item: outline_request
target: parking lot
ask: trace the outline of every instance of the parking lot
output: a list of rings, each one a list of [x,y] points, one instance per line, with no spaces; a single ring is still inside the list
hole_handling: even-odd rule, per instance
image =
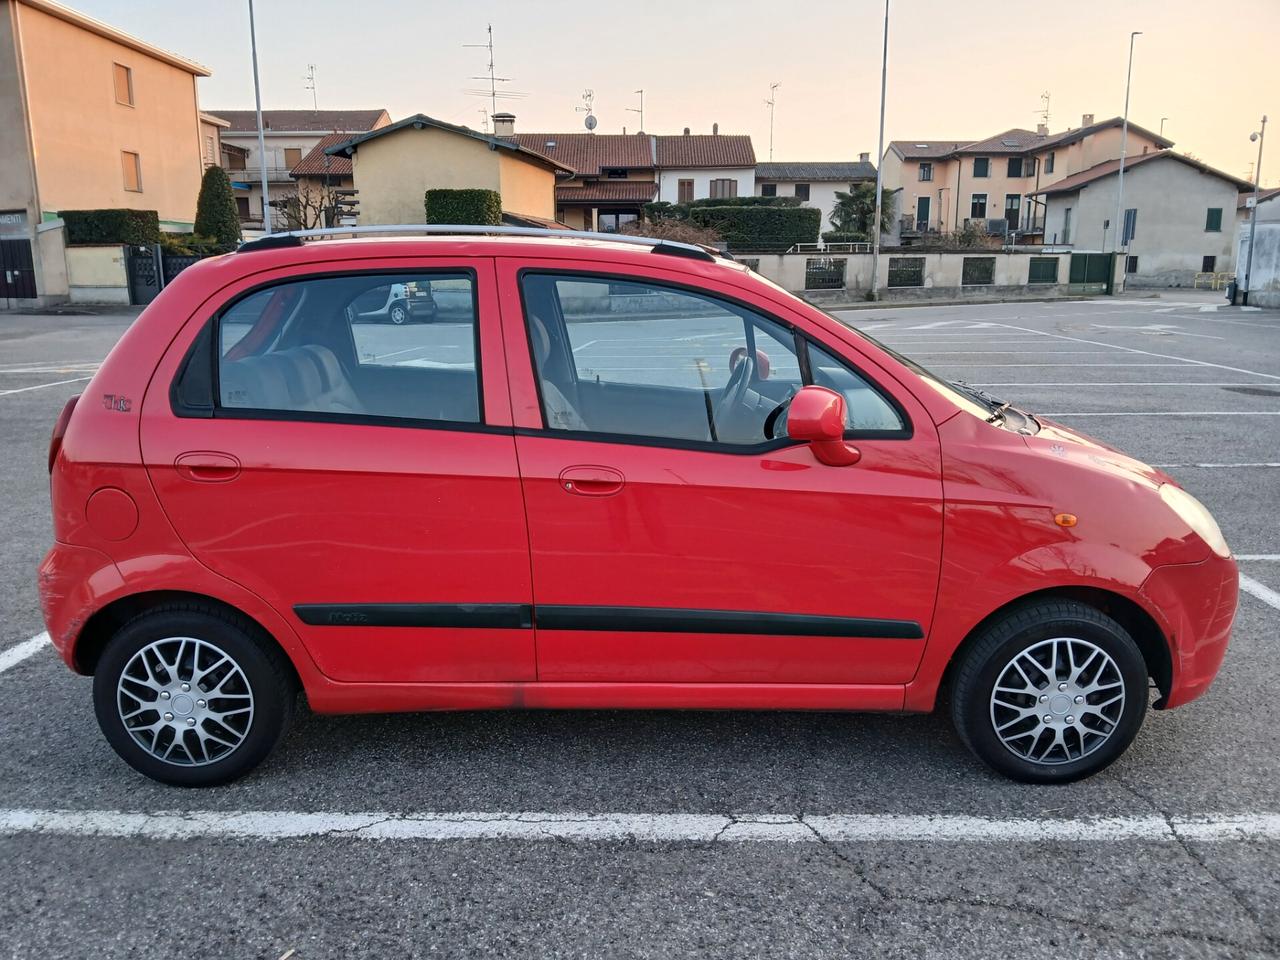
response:
[[[1203,698],[1175,712],[1151,713],[1130,752],[1097,778],[1058,789],[1015,785],[988,771],[963,749],[943,717],[804,713],[548,712],[322,717],[301,713],[280,752],[250,776],[226,788],[184,792],[145,780],[119,760],[96,729],[88,679],[70,674],[43,638],[34,571],[50,539],[46,453],[49,431],[66,398],[80,391],[131,317],[0,315],[0,477],[4,490],[0,572],[0,957],[297,957],[419,956],[678,957],[1280,957],[1280,402],[1280,312],[1226,307],[1220,296],[1174,290],[1156,298],[856,310],[837,315],[928,367],[1080,429],[1169,471],[1212,510],[1240,560],[1243,588],[1232,646],[1218,681]],[[620,359],[626,348],[598,346],[593,363]]]

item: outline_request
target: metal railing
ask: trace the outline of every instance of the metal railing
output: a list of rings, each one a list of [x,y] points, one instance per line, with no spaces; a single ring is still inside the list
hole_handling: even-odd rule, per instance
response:
[[[1233,272],[1206,272],[1196,272],[1193,281],[1193,288],[1205,287],[1212,290],[1224,289],[1226,285],[1237,278]]]

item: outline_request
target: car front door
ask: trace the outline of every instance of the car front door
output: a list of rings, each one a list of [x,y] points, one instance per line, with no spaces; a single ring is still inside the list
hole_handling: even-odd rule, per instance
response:
[[[295,628],[324,674],[339,681],[398,682],[531,680],[535,677],[527,535],[511,425],[491,259],[390,261],[373,271],[336,265],[300,276],[297,269],[229,287],[188,323],[166,357],[144,403],[141,434],[144,460],[164,508],[187,548],[208,568],[266,598]],[[354,325],[352,304],[387,297],[389,289],[408,282],[451,291],[433,325]]]
[[[572,682],[882,684],[886,698],[917,669],[932,616],[941,555],[942,501],[938,436],[925,411],[895,383],[896,397],[833,348],[818,343],[786,308],[737,289],[691,289],[657,266],[641,275],[603,276],[598,265],[520,265],[498,260],[517,441],[530,530],[540,680]],[[843,392],[852,418],[847,436],[862,450],[854,467],[823,466],[803,444],[767,437],[774,411],[803,385],[815,381]]]

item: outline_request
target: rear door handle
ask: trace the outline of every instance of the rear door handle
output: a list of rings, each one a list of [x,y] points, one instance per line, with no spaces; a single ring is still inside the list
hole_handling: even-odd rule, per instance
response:
[[[562,489],[569,493],[585,496],[607,496],[617,493],[622,489],[624,482],[624,475],[617,470],[609,467],[590,465],[576,465],[564,469],[559,475],[559,481]]]
[[[225,453],[210,451],[194,451],[179,455],[175,461],[175,467],[180,475],[189,480],[200,482],[225,482],[235,479],[240,473],[241,465],[237,458]]]

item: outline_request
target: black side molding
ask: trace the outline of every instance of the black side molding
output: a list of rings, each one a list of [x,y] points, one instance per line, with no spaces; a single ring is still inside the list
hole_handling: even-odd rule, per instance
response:
[[[316,626],[431,627],[523,629],[532,628],[532,606],[527,604],[511,604],[376,603],[372,604],[303,604],[294,606],[294,612],[304,624]]]
[[[536,609],[536,623],[539,628],[557,630],[583,630],[684,633],[715,633],[796,636],[824,636],[858,638],[923,639],[922,627],[914,621],[776,613],[667,608],[560,605],[539,605]]]

